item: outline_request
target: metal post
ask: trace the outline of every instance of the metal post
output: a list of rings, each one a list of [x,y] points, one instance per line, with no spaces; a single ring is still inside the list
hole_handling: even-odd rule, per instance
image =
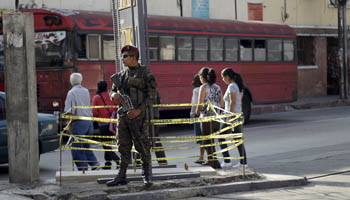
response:
[[[121,41],[120,34],[120,23],[119,18],[120,20],[119,9],[119,0],[112,0],[112,7],[113,25],[114,40],[115,50],[115,58],[116,72],[117,72],[121,71],[120,54],[119,52],[121,47],[120,43]],[[117,2],[117,9],[115,3],[115,2]]]
[[[179,4],[180,10],[180,16],[183,17],[183,1],[181,0],[179,0],[179,2],[180,6]]]
[[[131,7],[132,23],[132,28],[133,38],[132,43],[134,46],[138,46],[139,45],[135,42],[137,41],[136,38],[136,33],[135,20],[134,7],[133,0],[131,2]]]
[[[344,93],[344,99],[348,99],[348,61],[348,53],[347,34],[347,30],[346,26],[347,22],[346,8],[346,4],[342,6],[342,12],[343,24],[342,22],[343,28],[342,26],[343,34],[343,71],[343,75],[344,87],[343,85]]]
[[[149,38],[145,38],[145,29],[144,18],[142,17],[148,17],[144,15],[144,0],[137,0],[138,16],[138,24],[139,40],[139,48],[141,60],[141,64],[143,65],[147,65],[146,58],[146,44],[145,40]]]
[[[239,19],[237,17],[237,0],[235,0],[235,20]]]
[[[338,3],[338,43],[339,47],[338,51],[338,55],[340,71],[340,81],[339,79],[340,85],[340,98],[343,99],[344,99],[344,74],[343,65],[343,44],[344,46],[343,39],[343,18],[342,5],[339,0]]]
[[[340,98],[343,99],[348,99],[348,74],[347,63],[348,65],[347,56],[347,39],[346,18],[346,8],[347,0],[338,0],[337,4],[338,6],[338,36],[339,52],[338,50],[340,69]]]

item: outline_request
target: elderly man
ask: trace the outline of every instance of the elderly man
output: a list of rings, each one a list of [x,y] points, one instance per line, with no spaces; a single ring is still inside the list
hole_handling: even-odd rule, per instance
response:
[[[88,90],[81,85],[83,77],[80,73],[72,73],[70,76],[70,81],[72,86],[71,90],[68,91],[67,96],[65,102],[65,106],[64,111],[69,113],[73,115],[80,116],[93,117],[91,109],[75,108],[71,108],[74,106],[90,106],[90,95]],[[94,154],[91,150],[76,150],[72,149],[71,154],[72,152],[72,158],[79,170],[84,170],[82,169],[88,170],[88,165],[92,166],[92,170],[97,170],[101,168],[96,167],[99,165],[96,158]],[[83,135],[93,135],[93,125],[92,121],[82,120],[73,120],[71,127],[71,133],[76,136]],[[87,143],[73,143],[72,148],[90,148],[90,145]]]

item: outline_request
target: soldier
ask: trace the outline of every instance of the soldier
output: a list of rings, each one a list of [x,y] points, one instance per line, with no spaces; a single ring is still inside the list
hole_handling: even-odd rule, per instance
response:
[[[132,143],[141,155],[143,175],[142,175],[144,184],[148,186],[152,185],[152,168],[150,148],[148,112],[147,108],[153,104],[156,93],[157,86],[153,74],[147,70],[145,66],[142,66],[138,63],[139,53],[138,49],[134,46],[126,45],[121,49],[123,65],[127,67],[122,71],[111,76],[111,79],[113,83],[112,90],[109,97],[121,107],[118,110],[118,123],[117,127],[118,131],[119,147],[119,151],[121,155],[121,159],[120,168],[118,173],[114,180],[107,182],[107,186],[127,185],[126,173],[131,156]]]

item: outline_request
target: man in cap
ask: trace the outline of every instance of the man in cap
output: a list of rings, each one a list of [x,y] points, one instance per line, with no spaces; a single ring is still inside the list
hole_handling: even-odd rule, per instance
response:
[[[152,185],[152,166],[150,149],[149,132],[148,107],[152,105],[156,96],[157,87],[155,79],[152,73],[147,70],[145,66],[141,66],[138,61],[139,57],[139,52],[137,48],[130,45],[126,45],[121,50],[123,63],[126,68],[122,71],[110,76],[113,83],[112,90],[109,97],[120,106],[118,113],[118,123],[117,127],[119,143],[119,151],[121,155],[121,159],[120,168],[118,173],[114,180],[107,182],[107,186],[127,185],[126,173],[131,156],[132,145],[134,144],[135,148],[141,155],[143,175],[142,173],[144,184],[148,186]]]

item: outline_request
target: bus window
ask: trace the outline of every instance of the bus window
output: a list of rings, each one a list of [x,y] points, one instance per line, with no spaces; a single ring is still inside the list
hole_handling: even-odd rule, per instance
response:
[[[77,57],[80,59],[87,59],[87,55],[86,42],[86,37],[87,39],[86,35],[78,35],[77,39],[77,43],[76,46],[78,54]]]
[[[114,40],[114,36],[112,35],[103,35],[103,56],[104,60],[115,60],[115,55]]]
[[[158,37],[154,36],[150,36],[149,39],[149,46],[150,60],[153,61],[157,61],[158,59],[158,50],[159,42]]]
[[[257,61],[266,61],[266,51],[265,40],[255,40],[254,47],[254,60]]]
[[[0,71],[3,71],[4,69],[4,46],[3,35],[0,35]]]
[[[66,32],[62,31],[57,31],[55,32],[39,32],[34,34],[35,52],[35,57],[37,66],[46,66],[48,65],[53,66],[62,65],[64,60],[64,56],[66,53]]]
[[[240,60],[243,61],[252,61],[252,40],[240,40]]]
[[[171,36],[162,36],[159,38],[160,42],[160,59],[163,60],[175,60],[175,37]]]
[[[192,38],[190,37],[178,37],[177,40],[177,59],[180,61],[191,61],[192,59]]]
[[[284,60],[285,61],[293,61],[294,59],[294,44],[292,40],[284,40],[283,43]]]
[[[223,61],[223,38],[210,38],[210,60],[213,61]]]
[[[280,40],[268,40],[268,60],[271,61],[280,61],[282,58],[282,41]]]
[[[208,59],[208,39],[206,38],[194,38],[194,60],[197,61],[207,61]]]
[[[98,35],[89,35],[87,36],[88,46],[88,58],[91,59],[99,59],[101,58],[100,53],[100,36]]]
[[[224,40],[225,42],[225,61],[237,61],[238,59],[237,52],[238,54],[238,40],[236,39],[226,39]]]

